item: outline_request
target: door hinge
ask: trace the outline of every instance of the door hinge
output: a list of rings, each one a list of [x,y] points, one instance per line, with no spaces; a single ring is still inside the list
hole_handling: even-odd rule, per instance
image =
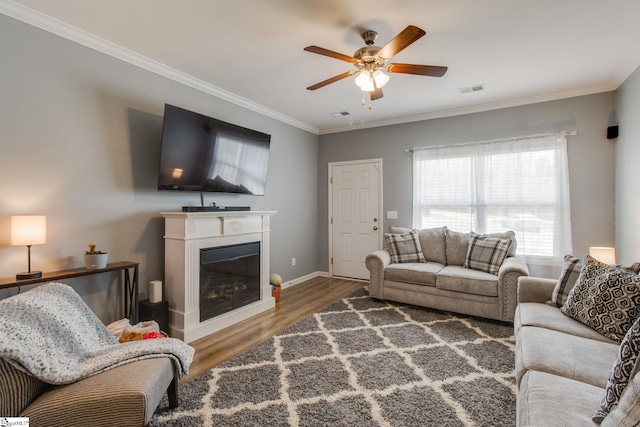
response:
[[[330,263],[333,264],[333,257],[331,257]]]
[[[330,177],[330,184],[333,184],[333,177]]]
[[[333,223],[333,219],[331,216],[330,221],[331,226]]]

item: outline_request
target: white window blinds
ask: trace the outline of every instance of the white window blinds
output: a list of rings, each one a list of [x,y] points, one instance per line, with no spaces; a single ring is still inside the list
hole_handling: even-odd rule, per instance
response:
[[[566,150],[566,137],[562,134],[539,136],[468,144],[415,149],[413,155],[413,227],[426,228],[446,225],[454,231],[485,233],[512,230],[516,232],[519,254],[528,257],[561,259],[565,253],[571,253],[571,244],[568,169]]]

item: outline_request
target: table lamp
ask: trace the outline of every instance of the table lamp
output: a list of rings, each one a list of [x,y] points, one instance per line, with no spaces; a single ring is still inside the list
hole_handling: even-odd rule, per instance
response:
[[[589,252],[590,256],[599,261],[603,263],[611,265],[616,263],[615,248],[611,247],[590,247]]]
[[[46,244],[46,216],[40,215],[32,215],[28,216],[11,216],[11,245],[16,246],[26,245],[28,249],[28,271],[17,274],[15,278],[19,280],[37,278],[42,277],[42,271],[31,271],[31,257],[30,255],[31,245]]]

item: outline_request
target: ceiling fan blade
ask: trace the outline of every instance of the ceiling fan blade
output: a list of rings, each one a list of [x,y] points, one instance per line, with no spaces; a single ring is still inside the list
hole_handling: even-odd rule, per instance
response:
[[[438,77],[442,77],[447,71],[449,67],[443,66],[419,65],[412,64],[392,63],[385,67],[387,71],[395,73],[412,74],[425,76]]]
[[[385,59],[389,59],[413,43],[426,34],[425,31],[415,26],[410,25],[401,32],[378,52],[377,55]]]
[[[382,88],[377,88],[373,91],[369,92],[370,96],[370,100],[373,101],[381,98],[384,96],[383,93]]]
[[[311,86],[307,87],[308,90],[315,90],[348,77],[354,74],[358,70],[352,70],[335,76],[323,81]]]
[[[346,55],[333,51],[316,46],[309,46],[304,48],[304,50],[310,52],[326,56],[347,62],[352,63],[357,62],[357,59],[351,56]]]

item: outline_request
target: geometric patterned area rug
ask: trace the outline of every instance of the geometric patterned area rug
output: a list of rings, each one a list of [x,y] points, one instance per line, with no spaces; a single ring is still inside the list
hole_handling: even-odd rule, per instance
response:
[[[479,426],[515,426],[514,328],[509,324],[462,316],[401,304],[371,299],[365,287],[356,292],[180,387],[179,392],[180,406],[170,411],[164,398],[149,426]]]

